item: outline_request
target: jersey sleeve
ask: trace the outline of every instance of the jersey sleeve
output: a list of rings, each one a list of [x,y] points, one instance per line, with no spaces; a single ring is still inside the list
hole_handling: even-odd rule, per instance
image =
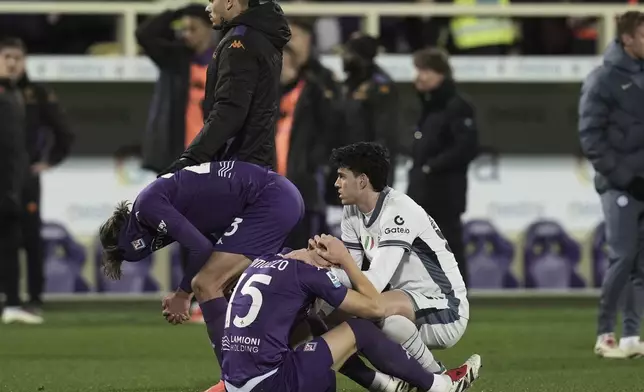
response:
[[[333,271],[327,269],[314,267],[298,261],[298,277],[301,289],[309,295],[314,296],[323,300],[333,307],[336,308],[343,302],[347,294],[348,289],[340,281]]]
[[[166,234],[188,250],[188,257],[184,277],[181,282],[180,287],[184,292],[191,292],[191,280],[206,262],[214,250],[212,242],[207,238],[179,212],[175,209],[164,194],[145,197],[139,201],[138,219],[147,226],[156,228],[159,233]]]
[[[358,231],[353,222],[356,219],[352,219],[350,211],[351,207],[345,206],[343,210],[343,214],[341,224],[341,239],[358,266],[362,267],[364,252],[359,238]]]

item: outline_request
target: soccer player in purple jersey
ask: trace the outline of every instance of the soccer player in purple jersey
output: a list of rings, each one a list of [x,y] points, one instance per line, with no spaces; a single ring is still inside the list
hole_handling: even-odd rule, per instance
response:
[[[285,178],[265,168],[245,162],[223,161],[188,167],[173,174],[167,174],[157,179],[140,192],[130,211],[127,202],[121,202],[113,214],[100,228],[100,239],[104,249],[103,269],[106,275],[116,279],[120,278],[122,261],[139,261],[157,250],[175,241],[189,250],[187,267],[179,288],[163,300],[164,315],[169,322],[176,324],[187,321],[191,296],[193,292],[200,304],[213,348],[220,364],[224,319],[228,304],[223,293],[250,264],[252,260],[267,252],[278,252],[292,229],[304,214],[303,200],[297,188]]]
[[[440,392],[465,391],[479,375],[480,357],[474,354],[465,364],[440,376],[428,372],[401,346],[388,339],[372,321],[380,320],[388,314],[381,302],[381,295],[348,254],[340,264],[350,279],[355,290],[346,288],[331,270],[311,265],[317,256],[325,257],[325,249],[295,251],[285,256],[273,255],[256,259],[241,276],[233,292],[225,317],[225,332],[222,343],[224,354],[222,376],[228,392],[324,392],[335,391],[336,376],[333,370],[339,369],[347,359],[359,351],[378,369],[408,382],[420,391]],[[326,333],[294,349],[289,347],[289,339],[292,329],[304,318],[317,298],[322,298],[330,304],[359,318],[352,318]],[[318,242],[322,246],[334,246],[338,239],[324,235]]]

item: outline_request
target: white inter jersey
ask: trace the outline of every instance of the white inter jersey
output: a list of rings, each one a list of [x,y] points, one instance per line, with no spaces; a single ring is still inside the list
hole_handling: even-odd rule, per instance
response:
[[[368,261],[370,265],[366,274],[378,289],[384,289],[384,285],[389,284],[390,289],[399,289],[424,295],[433,309],[451,309],[464,318],[469,318],[469,307],[466,288],[453,254],[434,220],[415,202],[408,195],[386,187],[381,193],[373,212],[368,215],[361,213],[356,206],[345,206],[341,225],[342,229],[342,239],[359,266]]]

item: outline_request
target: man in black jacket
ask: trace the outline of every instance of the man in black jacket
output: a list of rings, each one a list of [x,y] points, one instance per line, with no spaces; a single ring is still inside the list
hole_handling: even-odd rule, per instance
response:
[[[415,133],[412,151],[413,165],[409,173],[409,184],[408,193],[438,224],[456,258],[462,276],[467,285],[467,273],[464,249],[461,216],[466,210],[467,176],[468,166],[478,153],[478,138],[474,108],[456,89],[447,55],[443,51],[432,49],[425,49],[414,54],[414,62],[417,72],[416,86],[423,104],[422,113]]]
[[[284,50],[281,84],[280,119],[277,124],[276,141],[277,172],[285,176],[297,186],[305,202],[305,216],[291,233],[284,246],[294,249],[307,248],[309,238],[321,233],[325,211],[322,189],[322,168],[328,159],[328,151],[326,139],[332,124],[332,101],[333,97],[314,75],[298,66],[295,53],[288,45]]]
[[[600,197],[606,225],[606,239],[610,263],[603,282],[598,317],[597,338],[594,353],[605,358],[630,358],[644,355],[644,344],[640,343],[644,276],[644,254],[641,250],[644,246],[644,108],[644,13],[631,10],[618,18],[618,38],[608,46],[604,54],[603,63],[590,73],[584,82],[579,107],[579,134],[582,150],[595,170],[595,186]],[[615,326],[617,313],[623,303],[623,333],[618,345],[615,336]]]
[[[40,84],[32,82],[27,76],[25,67],[26,55],[26,48],[21,40],[16,38],[8,38],[3,41],[2,46],[11,59],[9,66],[10,77],[21,92],[25,110],[26,149],[29,155],[30,170],[26,173],[21,199],[22,213],[22,245],[26,251],[27,261],[27,278],[29,298],[28,309],[39,314],[42,303],[42,295],[44,288],[44,252],[41,234],[42,225],[40,207],[41,193],[40,174],[50,168],[60,163],[69,153],[74,137],[56,96],[52,90]]]
[[[181,154],[203,127],[204,114],[202,106],[205,95],[206,75],[207,67],[211,60],[216,46],[215,36],[208,16],[203,5],[193,4],[177,10],[169,10],[148,19],[138,27],[136,34],[137,40],[147,55],[159,69],[160,75],[156,85],[142,147],[143,167],[158,173],[167,167]],[[181,27],[177,32],[173,27],[177,21]]]
[[[256,0],[213,0],[208,7],[213,27],[222,30],[224,35],[215,52],[208,71],[204,104],[204,127],[179,159],[161,174],[174,172],[184,167],[214,160],[239,160],[273,168],[275,161],[275,149],[274,142],[276,122],[278,118],[279,84],[282,62],[282,50],[290,38],[290,30],[280,6],[272,1]]]
[[[21,209],[20,196],[23,188],[25,175],[28,169],[28,155],[25,146],[26,141],[24,129],[24,108],[20,94],[10,76],[10,65],[15,61],[11,55],[11,51],[0,42],[0,166],[0,223],[0,279],[0,287],[6,298],[2,315],[2,323],[23,322],[36,324],[42,322],[42,318],[24,311],[20,306],[19,289],[19,265],[18,258]]]

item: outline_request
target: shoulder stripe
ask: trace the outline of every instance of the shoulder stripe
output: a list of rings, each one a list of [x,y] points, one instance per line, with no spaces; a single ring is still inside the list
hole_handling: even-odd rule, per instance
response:
[[[245,25],[239,25],[234,28],[231,33],[231,36],[242,36],[246,34],[247,28]]]
[[[405,249],[407,251],[411,251],[412,246],[408,242],[400,240],[385,240],[380,242],[378,246],[379,248],[386,247],[401,247]]]

